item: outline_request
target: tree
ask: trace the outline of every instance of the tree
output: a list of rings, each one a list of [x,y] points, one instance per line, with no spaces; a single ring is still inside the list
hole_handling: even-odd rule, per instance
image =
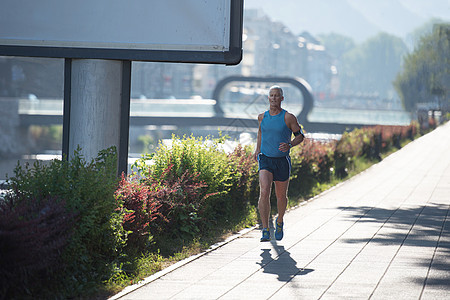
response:
[[[392,97],[394,90],[392,82],[401,68],[402,59],[408,50],[401,38],[385,33],[380,33],[343,55],[342,62],[342,87],[353,92],[375,93],[382,97]]]
[[[338,59],[342,58],[342,55],[349,51],[353,49],[356,45],[352,38],[350,37],[335,33],[328,34],[322,34],[318,36],[321,42],[332,56]]]
[[[445,22],[441,19],[439,18],[431,18],[426,22],[422,25],[418,27],[415,29],[405,37],[406,43],[411,52],[412,51],[413,51],[415,46],[416,47],[419,43],[421,38],[428,35],[432,34],[434,26]]]
[[[435,26],[432,33],[421,38],[418,45],[414,51],[405,57],[403,72],[399,73],[394,82],[394,86],[399,94],[405,109],[411,111],[415,109],[418,103],[433,103],[441,108],[444,108],[448,110],[449,104],[450,70],[450,60],[449,56],[450,50],[450,24],[441,24]]]

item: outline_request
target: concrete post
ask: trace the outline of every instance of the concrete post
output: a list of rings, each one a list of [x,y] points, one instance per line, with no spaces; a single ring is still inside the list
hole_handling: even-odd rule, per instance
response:
[[[79,59],[74,59],[72,62],[71,71],[70,114],[68,138],[68,153],[70,157],[79,145],[82,149],[82,153],[88,161],[97,156],[98,152],[111,146],[116,146],[118,151],[120,150],[121,116],[122,74],[123,62],[111,60]]]

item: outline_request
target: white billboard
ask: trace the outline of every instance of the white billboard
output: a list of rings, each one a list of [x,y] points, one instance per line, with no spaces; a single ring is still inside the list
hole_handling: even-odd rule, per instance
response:
[[[62,0],[0,0],[0,55],[46,56],[51,57],[119,59],[157,61],[176,61],[235,64],[239,62],[242,54],[242,18],[243,0],[78,0],[74,1]]]

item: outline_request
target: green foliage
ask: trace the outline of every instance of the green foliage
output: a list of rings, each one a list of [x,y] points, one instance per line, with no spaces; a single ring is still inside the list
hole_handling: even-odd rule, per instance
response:
[[[432,34],[435,26],[441,24],[445,23],[445,21],[439,18],[431,18],[422,25],[413,30],[410,34],[408,34],[406,38],[409,42],[409,47],[413,49],[416,48],[422,38],[431,34]]]
[[[114,274],[104,283],[107,289],[114,293],[120,292],[121,289],[129,285],[135,284],[142,280],[150,274],[154,274],[162,269],[165,263],[167,264],[167,260],[158,253],[147,252],[149,253],[141,253],[129,258],[127,261],[120,263],[114,270]]]
[[[62,138],[63,128],[62,130],[62,125],[58,125],[42,126],[33,125],[29,127],[29,133],[30,137],[35,143],[37,148],[42,149],[56,149],[54,150],[60,149]]]
[[[211,229],[218,225],[232,227],[241,222],[246,223],[247,213],[252,210],[251,204],[257,201],[258,185],[256,164],[253,160],[250,147],[243,148],[239,146],[228,156],[221,147],[226,138],[206,140],[199,138],[185,136],[181,139],[174,136],[170,146],[161,144],[154,154],[144,156],[133,165],[136,175],[154,192],[153,196],[161,206],[157,211],[163,216],[151,225],[152,234],[157,247],[165,253],[172,247],[166,240],[176,241],[181,246],[194,240],[195,237],[208,235]],[[148,164],[150,158],[152,163]]]
[[[155,142],[153,137],[147,134],[148,135],[142,135],[138,137],[138,141],[140,144],[141,148],[141,152],[146,153],[152,153],[155,147]]]
[[[210,213],[207,218],[212,222],[221,216],[215,213],[214,208],[218,206],[223,200],[229,192],[231,187],[231,171],[226,154],[221,147],[226,138],[212,139],[207,139],[192,137],[194,136],[179,138],[173,135],[171,145],[160,144],[153,156],[145,156],[136,162],[133,168],[137,169],[139,174],[146,178],[152,178],[156,180],[163,180],[172,177],[180,177],[188,170],[193,174],[197,174],[200,181],[205,183],[206,191],[210,196],[205,204],[205,211]],[[153,164],[148,167],[145,162],[151,157]],[[167,171],[170,166],[170,172]]]
[[[334,153],[335,161],[335,169],[336,175],[340,178],[346,177],[350,168],[354,166],[354,160],[360,157],[364,157],[368,159],[379,159],[380,147],[380,136],[376,134],[375,130],[372,128],[363,128],[359,129],[356,129],[350,132],[345,132],[336,145],[336,149]]]
[[[227,192],[230,186],[227,182],[230,177],[229,169],[227,165],[227,158],[226,153],[222,150],[220,146],[225,140],[225,138],[215,139],[206,138],[205,140],[201,137],[197,138],[193,136],[180,138],[173,135],[171,146],[161,144],[153,157],[154,165],[150,166],[152,178],[160,178],[169,165],[173,165],[173,175],[181,176],[187,169],[195,173],[199,173],[199,179],[205,182],[208,186],[208,193],[217,193],[222,194]]]
[[[54,160],[47,165],[37,162],[31,167],[27,165],[23,169],[19,164],[15,170],[15,176],[9,179],[13,189],[13,193],[30,199],[34,199],[38,204],[49,197],[54,197],[65,200],[67,213],[77,215],[77,222],[73,223],[72,233],[68,244],[62,254],[64,266],[64,272],[56,283],[60,288],[65,290],[66,296],[74,296],[82,290],[93,288],[108,276],[112,263],[119,255],[126,240],[126,234],[122,227],[123,213],[116,208],[120,205],[114,198],[114,192],[117,186],[116,168],[117,160],[116,151],[114,147],[101,151],[96,159],[88,163],[84,159],[81,153],[81,149],[76,150],[70,160]]]
[[[329,181],[334,173],[334,161],[333,152],[335,148],[335,143],[331,142],[327,143],[306,139],[301,146],[293,148],[291,152],[292,164],[289,195],[293,196],[296,194],[297,198],[300,194],[303,198],[307,198],[312,195],[314,188],[321,182]]]
[[[320,34],[319,37],[323,45],[324,45],[328,52],[332,54],[335,58],[339,59],[346,53],[350,51],[356,47],[356,45],[352,38],[340,34],[334,33],[327,34]]]
[[[341,67],[342,75],[342,86],[343,90],[362,91],[368,93],[376,93],[383,97],[391,97],[394,90],[392,82],[399,71],[400,71],[403,57],[407,54],[407,48],[403,41],[399,38],[385,33],[381,33],[376,36],[359,45],[352,50],[343,54]]]
[[[449,100],[449,89],[450,59],[448,53],[450,53],[450,28],[448,24],[440,24],[435,27],[433,33],[422,37],[414,52],[405,57],[403,71],[397,75],[394,85],[401,98],[405,108],[410,111],[415,110],[418,103],[427,103],[432,102],[448,109],[450,105]]]
[[[377,161],[381,160],[381,153],[389,152],[394,147],[400,149],[402,140],[413,140],[418,131],[418,123],[412,123],[408,126],[385,126],[381,125],[357,129],[350,132],[345,132],[339,141],[337,142],[334,154],[335,162],[335,171],[337,176],[341,178],[346,177],[350,168],[354,167],[355,159],[363,158],[370,161],[373,160]]]
[[[332,33],[327,35],[320,35],[319,37],[329,53],[338,59],[337,66],[340,74],[341,90],[348,91],[368,93],[376,93],[383,97],[392,97],[394,90],[392,82],[396,75],[401,69],[403,57],[407,54],[407,47],[400,38],[385,33],[381,33],[369,39],[360,45],[356,45],[350,37],[343,36],[339,34]]]

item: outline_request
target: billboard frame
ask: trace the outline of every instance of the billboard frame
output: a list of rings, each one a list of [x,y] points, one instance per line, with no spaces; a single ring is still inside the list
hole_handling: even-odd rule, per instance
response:
[[[242,41],[243,19],[243,4],[244,0],[230,0],[230,33],[228,51],[194,50],[170,50],[166,49],[156,50],[131,49],[123,48],[96,48],[68,47],[39,46],[31,45],[20,46],[14,45],[2,45],[0,39],[0,56],[15,56],[38,57],[64,58],[79,59],[97,59],[120,60],[159,62],[190,63],[223,64],[230,65],[238,65],[242,58]]]

